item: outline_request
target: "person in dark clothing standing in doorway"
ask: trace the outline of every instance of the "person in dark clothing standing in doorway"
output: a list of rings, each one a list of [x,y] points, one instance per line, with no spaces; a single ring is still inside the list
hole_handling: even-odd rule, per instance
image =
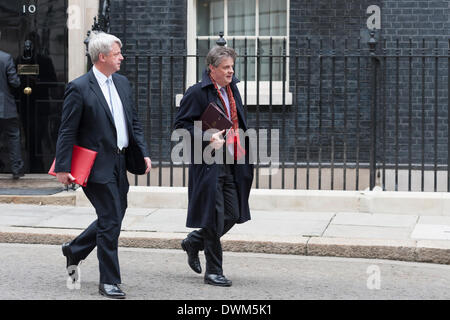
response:
[[[17,89],[20,85],[20,79],[17,74],[13,60],[10,54],[0,51],[0,129],[6,132],[8,139],[9,154],[13,179],[18,179],[24,175],[23,171],[24,163],[22,159],[21,151],[20,128],[20,124],[15,101],[10,89],[12,87]]]
[[[182,241],[181,246],[187,252],[189,265],[197,274],[202,272],[198,252],[204,249],[206,260],[205,283],[217,286],[231,286],[233,282],[224,276],[222,265],[222,249],[220,239],[227,232],[237,223],[242,223],[250,220],[250,213],[248,200],[253,179],[253,165],[249,163],[249,149],[241,141],[240,132],[247,130],[247,126],[241,97],[236,85],[238,81],[234,76],[234,64],[237,56],[233,48],[217,46],[210,50],[206,59],[207,68],[203,74],[202,81],[194,85],[187,90],[183,98],[175,120],[175,129],[185,129],[189,131],[192,138],[198,137],[198,128],[194,126],[194,121],[199,121],[208,104],[214,101],[233,124],[232,128],[224,137],[225,131],[219,131],[211,135],[203,145],[203,149],[208,146],[223,156],[223,160],[209,165],[202,159],[201,163],[194,163],[194,152],[191,152],[191,162],[189,168],[189,203],[186,227],[201,228],[192,232]],[[208,131],[199,133],[203,142]]]

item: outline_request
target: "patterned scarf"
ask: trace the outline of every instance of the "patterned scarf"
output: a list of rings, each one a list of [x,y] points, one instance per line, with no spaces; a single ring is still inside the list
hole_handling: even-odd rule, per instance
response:
[[[210,76],[211,81],[216,89],[223,106],[228,117],[232,121],[233,125],[232,128],[227,135],[226,140],[226,144],[228,148],[229,144],[234,146],[233,151],[234,149],[234,159],[238,160],[245,156],[245,151],[242,147],[240,143],[239,134],[239,124],[237,110],[236,105],[230,85],[226,85],[226,90],[230,108],[231,118],[229,113],[224,100],[221,93],[215,80]]]

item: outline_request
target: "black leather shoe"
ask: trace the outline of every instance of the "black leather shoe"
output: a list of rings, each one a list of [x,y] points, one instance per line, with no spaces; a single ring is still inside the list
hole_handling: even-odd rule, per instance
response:
[[[104,284],[100,283],[99,286],[99,293],[104,296],[109,298],[118,299],[124,299],[126,298],[126,294],[122,291],[118,285],[114,284]]]
[[[213,285],[216,286],[229,287],[232,285],[232,281],[227,279],[225,276],[217,274],[205,274],[204,282],[207,284]]]
[[[13,173],[12,176],[14,180],[20,179],[19,178],[24,176],[24,173],[20,172],[16,173]]]
[[[203,271],[202,270],[198,254],[199,251],[193,248],[187,239],[185,239],[181,242],[181,246],[183,250],[187,252],[188,258],[188,263],[192,270],[197,273],[201,273]]]
[[[71,250],[69,246],[70,242],[67,242],[62,245],[62,250],[63,254],[66,258],[66,266],[69,276],[72,276],[75,271],[73,270],[69,270],[69,266],[78,266],[78,265],[80,262],[80,260],[77,260],[73,255]]]

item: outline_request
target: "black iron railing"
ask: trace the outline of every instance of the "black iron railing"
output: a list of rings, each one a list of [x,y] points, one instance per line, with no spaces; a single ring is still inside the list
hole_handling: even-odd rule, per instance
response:
[[[292,38],[276,43],[270,40],[265,47],[249,48],[245,45],[237,48],[236,75],[241,80],[240,89],[249,126],[259,132],[265,129],[269,135],[275,131],[279,133],[279,158],[276,163],[267,163],[258,158],[255,167],[255,188],[361,190],[378,186],[386,190],[425,191],[450,191],[449,143],[450,40],[427,39],[406,41],[381,39],[372,34],[369,40],[323,39]],[[177,141],[171,141],[174,118],[178,109],[177,105],[187,86],[188,72],[197,72],[196,79],[201,79],[199,64],[203,64],[206,53],[199,50],[194,55],[187,55],[185,41],[171,40],[147,41],[145,49],[139,50],[139,44],[133,45],[134,51],[124,51],[126,64],[122,70],[134,85],[136,103],[150,149],[154,168],[147,177],[135,177],[135,185],[187,186],[187,164],[171,162],[171,151]],[[228,45],[233,46],[233,39],[227,39]],[[261,141],[256,141],[259,151]],[[268,155],[272,151],[269,144]]]

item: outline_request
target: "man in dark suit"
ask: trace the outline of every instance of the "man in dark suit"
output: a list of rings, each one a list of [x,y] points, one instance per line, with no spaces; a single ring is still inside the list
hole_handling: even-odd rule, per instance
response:
[[[151,168],[151,162],[145,142],[143,131],[133,104],[132,91],[129,81],[123,76],[116,74],[123,59],[121,52],[122,42],[114,36],[104,33],[93,33],[89,42],[89,53],[94,65],[88,73],[68,83],[64,97],[61,124],[56,147],[56,157],[55,170],[58,180],[64,184],[68,184],[74,179],[70,173],[73,146],[78,145],[98,152],[97,156],[91,171],[87,185],[83,190],[95,209],[98,218],[83,232],[71,242],[63,244],[62,250],[67,260],[67,266],[77,266],[97,245],[97,254],[99,262],[100,279],[99,294],[112,298],[125,298],[125,294],[118,285],[121,281],[118,256],[118,240],[122,222],[127,206],[127,195],[129,188],[126,171],[136,174],[147,174]]]
[[[211,49],[206,59],[207,70],[205,71],[201,82],[194,85],[187,90],[182,100],[175,121],[175,129],[182,128],[189,131],[193,139],[199,139],[204,142],[201,152],[207,147],[211,148],[220,155],[216,160],[223,160],[208,164],[203,158],[201,163],[195,163],[195,150],[191,150],[191,162],[189,166],[189,180],[188,187],[189,201],[187,221],[187,227],[202,228],[192,232],[182,241],[181,246],[187,252],[189,265],[197,274],[202,271],[198,255],[199,250],[204,249],[206,260],[205,283],[217,286],[231,286],[232,282],[224,276],[222,265],[222,250],[220,238],[237,223],[242,223],[250,220],[250,213],[248,200],[253,178],[253,166],[249,160],[249,151],[248,144],[242,145],[239,129],[246,131],[247,127],[241,97],[236,84],[238,80],[233,76],[236,53],[232,48],[218,46]],[[204,138],[208,131],[203,132],[194,125],[194,121],[199,121],[205,109],[212,101],[222,108],[223,112],[233,124],[232,129],[223,137],[224,131],[218,132]]]
[[[0,51],[0,129],[5,130],[8,138],[8,142],[9,154],[13,179],[17,179],[24,175],[23,170],[24,165],[21,154],[20,126],[16,103],[10,89],[12,87],[17,89],[20,85],[20,79],[17,74],[13,60],[10,54]]]

